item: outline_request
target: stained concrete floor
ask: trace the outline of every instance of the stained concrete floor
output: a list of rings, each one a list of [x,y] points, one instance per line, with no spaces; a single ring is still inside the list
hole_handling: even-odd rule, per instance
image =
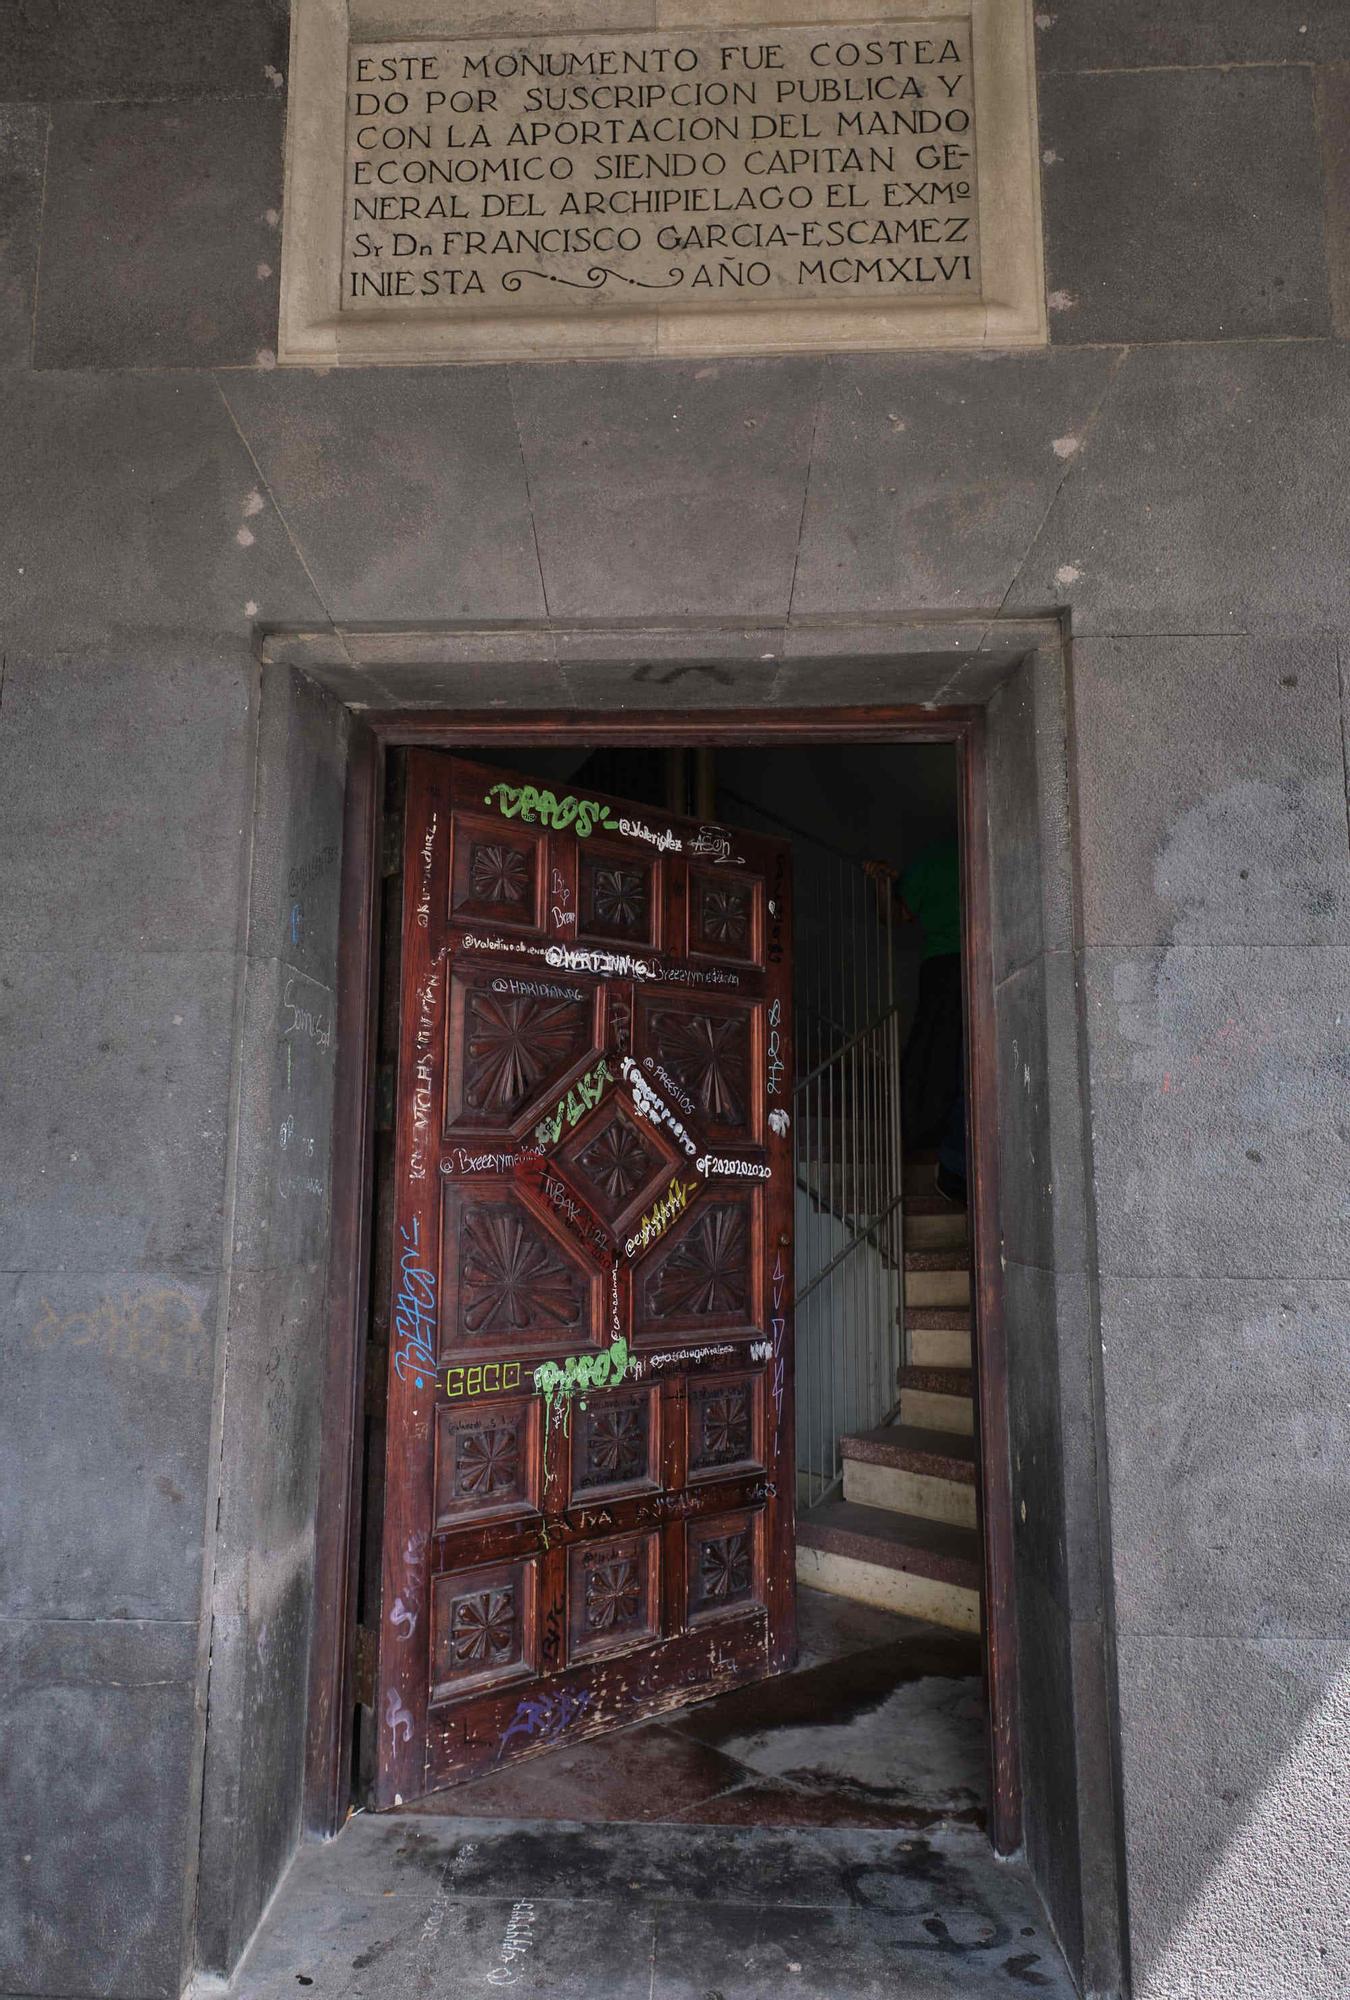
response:
[[[995,1861],[983,1834],[983,1714],[976,1647],[964,1637],[803,1592],[801,1665],[793,1674],[588,1743],[552,1752],[396,1815],[355,1814],[335,1842],[302,1849],[227,1997],[234,2000],[467,2000],[510,1985],[538,2000],[910,2000],[1042,1993],[1065,2000],[1074,1993],[1024,1869]]]

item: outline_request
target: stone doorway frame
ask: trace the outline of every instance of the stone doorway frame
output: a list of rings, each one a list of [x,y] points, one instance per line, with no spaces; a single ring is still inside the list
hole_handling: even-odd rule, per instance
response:
[[[385,752],[399,745],[528,750],[531,742],[689,746],[951,741],[957,745],[967,880],[969,1013],[976,1314],[995,1851],[1025,1849],[1070,1962],[1089,1992],[1120,1990],[1123,1880],[1101,1388],[1073,829],[1071,656],[1063,619],[822,619],[756,628],[706,623],[264,633],[255,855],[281,847],[297,817],[321,834],[313,799],[297,795],[296,704],[332,739],[327,838],[341,841],[341,888],[331,946],[337,1013],[322,1391],[316,1420],[318,1480],[302,1827],[320,1838],[336,1832],[347,1812],[364,1337],[367,1292]],[[207,1742],[201,1886],[210,1867],[212,1748]]]

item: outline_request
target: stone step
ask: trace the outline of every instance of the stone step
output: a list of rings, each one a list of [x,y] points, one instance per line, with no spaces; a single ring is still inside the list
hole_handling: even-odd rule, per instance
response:
[[[825,1501],[803,1517],[798,1526],[797,1574],[803,1583],[851,1599],[925,1619],[958,1630],[978,1632],[980,1621],[980,1564],[978,1535],[971,1529],[845,1501]]]
[[[920,1308],[906,1317],[909,1359],[915,1365],[966,1368],[971,1367],[973,1355],[971,1315],[968,1309],[949,1309]]]
[[[965,1210],[945,1207],[942,1212],[913,1213],[909,1202],[905,1202],[904,1237],[906,1248],[915,1251],[923,1249],[951,1249],[969,1253],[968,1219]]]
[[[968,1368],[910,1364],[897,1370],[897,1381],[900,1391],[900,1422],[905,1425],[969,1436],[974,1435],[973,1372]]]
[[[971,1529],[976,1528],[976,1455],[973,1437],[894,1424],[841,1438],[844,1500]]]
[[[968,1253],[963,1250],[919,1249],[906,1252],[904,1263],[905,1276],[904,1289],[907,1310],[923,1307],[967,1307],[972,1296]]]

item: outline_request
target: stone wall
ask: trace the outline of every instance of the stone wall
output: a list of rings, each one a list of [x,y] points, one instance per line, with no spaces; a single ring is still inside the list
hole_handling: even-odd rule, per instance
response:
[[[323,1243],[279,1144],[286,1044],[311,1136],[326,1116],[326,1076],[309,944],[332,919],[303,827],[268,814],[268,777],[286,767],[332,806],[345,725],[326,695],[262,694],[258,628],[538,621],[538,665],[482,669],[542,699],[716,701],[714,669],[628,674],[568,658],[567,622],[595,618],[796,628],[824,615],[1068,610],[1074,634],[1067,720],[1076,908],[1000,981],[1002,1011],[1084,1006],[1097,1258],[1047,1256],[1044,1217],[1009,1217],[1010,1294],[1067,1285],[1100,1325],[1100,1377],[1024,1378],[1019,1408],[1052,1446],[1104,1405],[1105,1443],[1088,1424],[1093,1493],[1069,1492],[1067,1517],[1114,1552],[1097,1619],[1119,1678],[1121,1792],[1134,1992],[1144,2000],[1342,1993],[1350,1982],[1340,1821],[1347,1763],[1345,1019],[1350,970],[1342,648],[1350,623],[1350,12],[1336,0],[1049,0],[1038,30],[1051,344],[1045,353],[301,373],[273,368],[286,24],[274,0],[26,10],[11,33],[0,122],[4,663],[0,692],[1,1293],[10,1367],[0,1426],[7,1481],[0,1700],[16,1797],[0,1834],[0,1880],[21,1886],[4,1919],[0,1988],[29,1995],[175,1996],[190,1959],[224,1966],[248,1937],[295,1836],[313,1460],[301,1449]],[[1075,1548],[1034,1547],[1035,1484],[1024,1552],[1061,1670],[1093,1620],[1072,1613]],[[395,663],[328,675],[346,701],[426,698],[428,670]],[[238,1490],[236,1407],[275,1440],[275,1486]],[[762,698],[797,699],[794,667],[763,663]],[[1028,1832],[1059,1911],[1053,1826]],[[1086,1655],[1065,1703],[1107,1698]],[[210,1804],[196,1895],[203,1774]]]

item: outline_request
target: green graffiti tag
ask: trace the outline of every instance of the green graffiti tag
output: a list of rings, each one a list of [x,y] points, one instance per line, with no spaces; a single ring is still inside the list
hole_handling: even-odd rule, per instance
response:
[[[490,805],[495,798],[502,815],[508,818],[518,817],[525,823],[539,822],[560,831],[570,827],[580,838],[588,838],[596,826],[613,827],[617,825],[607,804],[569,794],[560,800],[549,790],[528,786],[517,787],[501,782],[491,788],[484,802]]]
[[[542,1149],[557,1144],[565,1123],[569,1130],[600,1101],[607,1083],[614,1079],[606,1059],[602,1059],[560,1098],[554,1110],[540,1121],[534,1132],[535,1143]]]
[[[575,1394],[618,1385],[626,1378],[631,1358],[625,1336],[615,1335],[609,1348],[596,1353],[569,1357],[562,1363],[546,1362],[536,1367],[533,1377],[535,1389],[544,1397],[544,1472],[547,1479],[549,1442],[554,1422],[565,1435],[569,1430],[571,1402]]]

